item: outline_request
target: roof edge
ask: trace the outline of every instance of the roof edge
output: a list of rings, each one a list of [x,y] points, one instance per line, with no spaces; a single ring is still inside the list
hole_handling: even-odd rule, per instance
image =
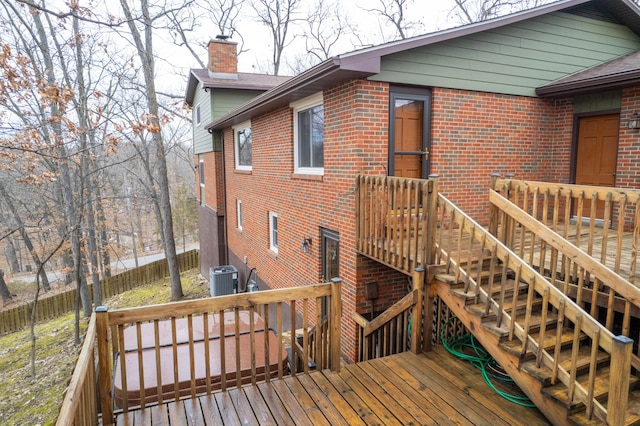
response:
[[[543,98],[568,96],[613,89],[628,87],[640,83],[640,69],[586,79],[561,85],[554,85],[547,87],[543,86],[536,89],[536,94]]]
[[[282,98],[294,90],[317,81],[324,77],[340,70],[340,61],[335,58],[330,58],[302,73],[298,75],[254,98],[245,104],[231,111],[222,117],[206,125],[205,129],[210,132],[223,129],[230,126],[233,121],[244,120],[248,119],[247,115],[261,106],[275,101]]]

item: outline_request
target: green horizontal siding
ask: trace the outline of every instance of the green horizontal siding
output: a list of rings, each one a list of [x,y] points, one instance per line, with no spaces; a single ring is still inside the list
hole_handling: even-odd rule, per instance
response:
[[[382,59],[381,72],[370,79],[395,83],[491,92],[528,96],[535,96],[535,88],[550,82],[627,53],[640,49],[640,38],[625,26],[561,12],[557,12],[503,27],[387,56]]]
[[[212,119],[215,120],[225,115],[232,110],[242,105],[262,93],[264,91],[246,90],[218,89],[213,89],[212,93],[213,105],[213,114]]]
[[[210,92],[202,90],[201,83],[198,83],[194,98],[194,107],[192,111],[193,135],[194,154],[198,154],[213,151],[213,142],[212,135],[206,131],[205,127],[211,120],[211,96]],[[201,116],[201,120],[200,125],[196,125],[195,113],[197,106],[200,106]]]
[[[220,150],[221,148],[220,144],[214,145],[214,137],[206,131],[205,127],[213,121],[225,115],[232,110],[242,105],[263,92],[254,90],[220,89],[210,89],[207,91],[202,90],[199,82],[194,99],[193,120],[194,125],[193,130],[194,152],[196,154]],[[195,109],[199,104],[201,108],[201,125],[195,126]]]

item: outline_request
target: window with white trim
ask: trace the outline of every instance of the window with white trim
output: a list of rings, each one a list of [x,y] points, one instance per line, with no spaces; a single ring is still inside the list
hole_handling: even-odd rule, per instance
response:
[[[235,159],[235,165],[237,170],[252,170],[252,138],[250,121],[247,121],[233,127],[234,135]]]
[[[278,252],[278,217],[277,213],[269,212],[269,246],[270,250],[276,253]]]
[[[198,126],[201,124],[201,106],[198,104],[195,109],[194,114],[194,119],[197,127]]]
[[[239,199],[238,198],[236,203],[237,211],[237,228],[240,230],[242,230],[242,201]]]
[[[289,104],[293,109],[294,131],[294,171],[298,173],[323,175],[324,171],[324,117],[323,96],[322,91],[311,96]]]

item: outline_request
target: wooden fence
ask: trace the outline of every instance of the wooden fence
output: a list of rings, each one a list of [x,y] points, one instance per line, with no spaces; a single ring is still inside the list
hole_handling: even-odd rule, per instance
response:
[[[134,269],[131,269],[101,281],[102,298],[104,299],[169,276],[169,271],[166,259],[162,259]],[[76,288],[74,287],[68,291],[39,299],[36,310],[36,321],[44,321],[59,317],[73,310],[75,306]],[[0,335],[21,330],[30,324],[33,302],[0,312]],[[199,250],[192,250],[178,255],[179,268],[181,272],[195,268],[199,266]],[[89,290],[92,298],[93,292],[93,287],[90,283]]]

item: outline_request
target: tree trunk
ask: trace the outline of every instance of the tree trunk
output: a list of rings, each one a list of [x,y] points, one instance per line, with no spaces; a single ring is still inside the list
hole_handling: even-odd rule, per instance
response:
[[[126,0],[120,0],[130,30],[142,64],[149,113],[150,129],[157,156],[156,170],[158,201],[162,218],[162,228],[163,241],[171,282],[171,301],[180,300],[183,296],[174,238],[167,169],[167,164],[164,149],[164,145],[159,118],[159,106],[154,78],[153,29],[147,0],[141,0],[141,4],[144,27],[144,43],[134,20]]]
[[[10,267],[10,271],[11,275],[15,274],[20,272],[20,265],[18,261],[18,257],[16,251],[12,238],[7,238],[6,240],[7,244],[5,248],[5,252],[7,261]]]
[[[102,193],[100,185],[95,185],[96,203],[96,210],[98,218],[98,223],[100,238],[100,248],[102,255],[101,263],[102,263],[104,278],[111,278],[111,264],[109,248],[108,234],[106,224],[106,219],[102,201]]]
[[[50,285],[43,266],[35,249],[29,235],[26,231],[26,228],[18,211],[8,193],[4,185],[0,182],[0,195],[4,200],[12,215],[13,219],[24,242],[33,260],[36,265],[37,271],[40,275],[45,292],[50,291]]]
[[[2,297],[3,302],[3,306],[5,306],[12,301],[12,297],[7,285],[4,279],[4,271],[0,270],[0,294]]]
[[[68,231],[70,235],[72,249],[74,262],[74,267],[76,271],[76,280],[81,299],[85,317],[90,316],[92,311],[91,299],[86,284],[86,280],[82,279],[81,274],[81,264],[77,263],[81,261],[80,233],[81,235],[80,222],[74,204],[74,197],[68,161],[63,161],[70,158],[70,157],[64,144],[59,144],[57,149],[59,157],[64,160],[58,163],[60,175],[60,183],[66,216]],[[47,82],[50,87],[56,87],[57,83],[54,71],[55,69],[49,48],[49,38],[46,33],[39,15],[34,13],[33,19],[37,32],[39,41],[38,45],[41,51],[47,72]],[[62,140],[62,135],[61,120],[52,120],[53,137]],[[51,103],[50,107],[50,116],[57,118],[60,116],[59,107],[57,103]],[[83,195],[82,189],[79,194]]]

